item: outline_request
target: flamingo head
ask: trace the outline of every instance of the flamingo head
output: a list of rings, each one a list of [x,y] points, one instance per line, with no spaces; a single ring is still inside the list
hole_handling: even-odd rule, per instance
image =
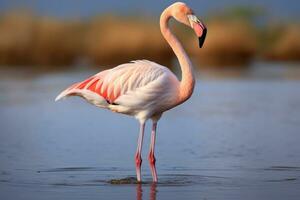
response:
[[[174,18],[178,21],[192,28],[199,39],[199,43],[200,49],[203,45],[206,37],[207,32],[207,28],[206,27],[194,14],[194,13],[191,8],[190,8],[184,3],[181,2],[177,2],[172,5],[171,5],[173,13],[172,11],[172,13]]]

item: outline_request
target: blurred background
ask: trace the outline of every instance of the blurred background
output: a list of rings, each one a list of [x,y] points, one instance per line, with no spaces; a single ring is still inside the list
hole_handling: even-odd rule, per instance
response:
[[[110,180],[124,178],[135,179],[134,157],[138,132],[138,123],[133,118],[98,109],[79,98],[70,98],[66,101],[54,102],[55,97],[65,88],[102,70],[137,59],[147,59],[168,66],[180,79],[181,72],[174,54],[161,35],[159,27],[159,14],[174,1],[151,0],[147,1],[129,0],[125,1],[107,0],[0,0],[0,199],[65,199],[162,199],[166,200],[187,199],[280,199],[299,200],[300,176],[300,28],[300,0],[205,0],[185,0],[207,27],[208,32],[204,48],[198,49],[198,40],[191,29],[171,21],[171,27],[187,50],[195,67],[197,82],[193,96],[185,103],[165,113],[159,123],[156,146],[156,153],[159,184],[153,185],[146,157],[150,139],[150,124],[144,138],[142,174],[145,184],[112,185]]]
[[[95,0],[87,1],[72,0],[56,1],[38,0],[16,1],[1,0],[0,5],[0,68],[9,67],[44,69],[63,69],[67,67],[73,68],[78,65],[87,67],[94,66],[100,68],[113,66],[120,63],[136,59],[147,59],[171,66],[174,55],[160,34],[158,22],[161,11],[173,1],[141,1],[133,0],[120,2],[116,1],[99,1]],[[262,2],[257,0],[251,1],[224,0],[222,1],[186,1],[206,24],[208,26],[209,32],[205,46],[201,51],[197,47],[197,41],[191,30],[176,25],[174,28],[177,34],[194,60],[197,66],[239,66],[244,67],[256,61],[273,61],[296,62],[300,60],[300,36],[299,13],[300,3],[296,0],[285,1],[281,0],[269,0]]]

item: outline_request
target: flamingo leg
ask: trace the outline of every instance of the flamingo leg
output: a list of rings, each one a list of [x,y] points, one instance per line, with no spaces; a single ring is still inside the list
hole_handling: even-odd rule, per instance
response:
[[[153,180],[153,182],[157,182],[157,175],[155,163],[156,161],[154,154],[155,146],[156,134],[157,122],[153,122],[151,136],[151,140],[150,149],[148,157],[151,171]]]
[[[141,168],[142,160],[141,156],[143,140],[144,135],[145,123],[143,122],[141,123],[140,124],[140,131],[138,139],[138,143],[137,150],[135,156],[136,171],[137,179],[138,182],[141,182]]]

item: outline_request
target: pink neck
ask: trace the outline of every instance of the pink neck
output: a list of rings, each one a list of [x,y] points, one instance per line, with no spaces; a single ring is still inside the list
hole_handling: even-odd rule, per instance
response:
[[[161,14],[160,21],[160,26],[161,32],[163,36],[169,44],[174,52],[178,60],[181,67],[182,75],[181,82],[180,80],[179,88],[178,103],[181,103],[188,99],[192,94],[194,89],[195,79],[193,73],[193,68],[190,60],[182,45],[170,30],[168,24],[169,19],[172,17],[171,10],[170,6]]]

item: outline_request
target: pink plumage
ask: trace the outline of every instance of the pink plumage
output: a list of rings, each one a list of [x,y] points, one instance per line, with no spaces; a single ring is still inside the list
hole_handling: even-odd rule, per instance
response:
[[[74,84],[62,92],[57,96],[56,101],[65,97],[72,96],[81,96],[92,104],[102,108],[108,109],[114,112],[130,115],[136,117],[140,123],[140,134],[139,134],[137,151],[135,155],[137,179],[141,182],[141,155],[145,124],[148,119],[152,119],[153,123],[151,137],[149,156],[150,167],[154,182],[157,182],[157,173],[156,173],[154,152],[157,122],[160,118],[162,113],[186,101],[192,94],[195,81],[193,73],[193,68],[190,60],[180,43],[170,30],[168,26],[169,19],[173,17],[178,21],[191,27],[196,26],[204,30],[197,30],[196,34],[198,35],[204,31],[205,27],[197,18],[186,4],[178,2],[173,4],[164,10],[160,19],[160,26],[162,34],[173,50],[180,64],[182,72],[182,77],[181,81],[167,68],[156,63],[146,60],[140,60],[131,62],[126,64],[122,64],[114,68],[103,71],[80,82]],[[205,36],[202,39],[200,34],[200,39],[204,42]]]
[[[145,121],[159,111],[161,112],[167,109],[177,101],[178,87],[173,87],[179,85],[179,82],[174,74],[167,68],[153,62],[145,60],[140,60],[125,64],[120,65],[115,68],[101,72],[81,82],[74,84],[61,93],[55,100],[58,100],[67,96],[77,95],[83,97],[88,101],[93,104],[100,107],[109,109],[113,111],[134,116],[141,121]]]

